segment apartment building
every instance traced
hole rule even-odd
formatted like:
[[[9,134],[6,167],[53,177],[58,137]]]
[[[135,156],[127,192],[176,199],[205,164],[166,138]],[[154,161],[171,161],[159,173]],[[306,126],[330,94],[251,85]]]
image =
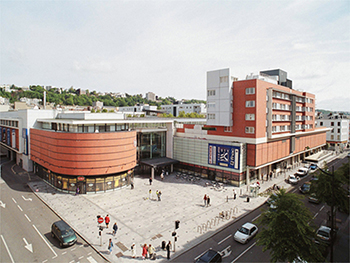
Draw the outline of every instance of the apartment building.
[[[344,115],[335,114],[331,114],[327,116],[322,116],[316,120],[316,127],[325,127],[329,128],[329,130],[326,134],[326,140],[330,147],[331,147],[337,150],[342,150],[348,146],[349,140],[349,122],[350,120]]]
[[[191,113],[195,113],[205,115],[206,113],[206,105],[203,103],[191,104],[187,104],[180,103],[176,104],[166,105],[161,105],[161,110],[168,114],[172,114],[174,117],[178,117],[180,113],[181,112],[186,113],[184,114]]]
[[[326,143],[326,128],[315,128],[315,95],[307,92],[298,91],[291,88],[293,82],[287,78],[287,72],[280,70],[264,71],[254,75],[249,75],[243,80],[239,80],[231,75],[230,69],[207,71],[207,124],[202,126],[186,124],[178,128],[174,140],[174,158],[180,161],[180,169],[187,170],[193,170],[197,173],[212,180],[224,181],[236,184],[248,183],[253,178],[261,179],[263,174],[282,172],[286,168],[295,163],[304,160],[306,156],[321,150]]]

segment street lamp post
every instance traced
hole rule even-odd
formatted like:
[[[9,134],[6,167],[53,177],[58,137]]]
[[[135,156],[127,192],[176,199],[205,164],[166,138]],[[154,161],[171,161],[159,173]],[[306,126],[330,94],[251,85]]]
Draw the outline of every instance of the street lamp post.
[[[332,166],[332,172],[331,174],[318,167],[320,171],[329,176],[331,176],[332,180],[331,183],[331,194],[332,198],[331,203],[331,214],[330,212],[331,218],[331,234],[330,251],[330,262],[333,262],[333,251],[334,233],[334,166]]]

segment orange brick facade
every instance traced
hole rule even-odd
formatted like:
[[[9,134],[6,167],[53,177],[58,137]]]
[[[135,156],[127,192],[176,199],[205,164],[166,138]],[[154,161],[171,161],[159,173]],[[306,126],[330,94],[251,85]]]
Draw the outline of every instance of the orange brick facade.
[[[30,142],[31,155],[31,159],[38,164],[55,173],[76,176],[88,176],[105,175],[123,172],[134,168],[136,164],[136,132],[134,131],[107,133],[70,133],[30,129],[31,143]]]

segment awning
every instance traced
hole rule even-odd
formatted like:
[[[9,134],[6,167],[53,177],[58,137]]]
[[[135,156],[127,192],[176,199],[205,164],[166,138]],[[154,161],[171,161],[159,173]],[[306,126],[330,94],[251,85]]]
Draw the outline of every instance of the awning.
[[[140,165],[141,164],[149,166],[156,168],[158,167],[162,167],[173,164],[180,163],[177,160],[166,157],[160,157],[162,158],[157,158],[145,160],[140,161]]]

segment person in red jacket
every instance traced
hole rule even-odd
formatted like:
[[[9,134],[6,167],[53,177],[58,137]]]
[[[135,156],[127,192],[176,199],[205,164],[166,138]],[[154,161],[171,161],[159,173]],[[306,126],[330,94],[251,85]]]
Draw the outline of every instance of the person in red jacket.
[[[110,221],[109,215],[108,214],[105,218],[106,227],[108,228]]]

